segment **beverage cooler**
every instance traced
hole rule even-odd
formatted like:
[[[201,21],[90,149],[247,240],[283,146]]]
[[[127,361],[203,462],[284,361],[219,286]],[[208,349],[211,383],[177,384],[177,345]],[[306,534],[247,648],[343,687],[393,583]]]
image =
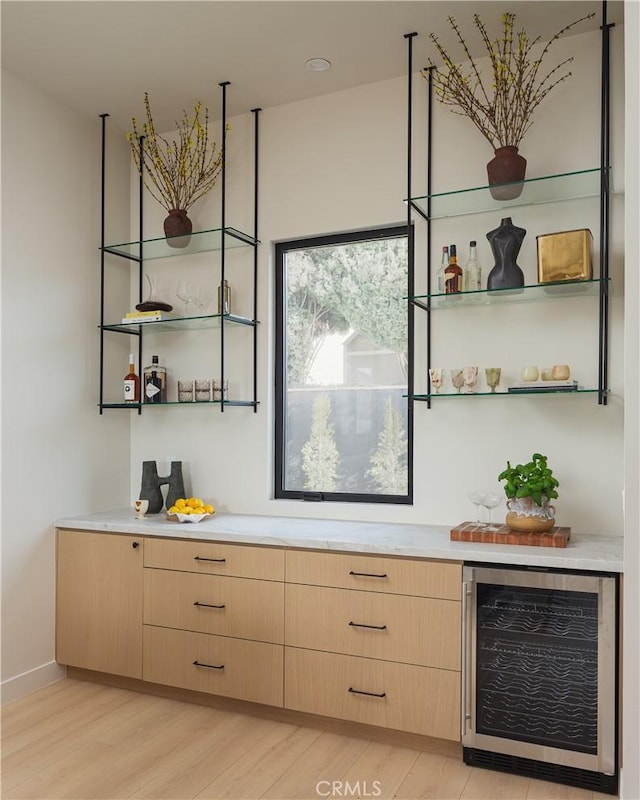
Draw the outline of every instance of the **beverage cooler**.
[[[595,791],[618,794],[617,735],[617,657],[618,575],[468,563],[463,570],[463,656],[462,743],[465,763],[571,785]]]

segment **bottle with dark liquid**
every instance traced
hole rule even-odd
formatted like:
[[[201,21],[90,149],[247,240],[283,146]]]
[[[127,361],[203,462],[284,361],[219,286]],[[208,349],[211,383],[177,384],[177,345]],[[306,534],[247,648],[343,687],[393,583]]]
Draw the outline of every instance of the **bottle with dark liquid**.
[[[125,403],[140,403],[140,379],[136,372],[134,354],[129,354],[129,372],[124,378],[124,399]]]
[[[463,271],[457,262],[457,249],[455,243],[449,246],[449,262],[444,272],[445,286],[445,294],[460,293],[463,289]]]
[[[152,358],[152,364],[144,369],[144,403],[159,403],[166,402],[167,391],[166,390],[166,367],[159,365],[159,357],[155,354]]]

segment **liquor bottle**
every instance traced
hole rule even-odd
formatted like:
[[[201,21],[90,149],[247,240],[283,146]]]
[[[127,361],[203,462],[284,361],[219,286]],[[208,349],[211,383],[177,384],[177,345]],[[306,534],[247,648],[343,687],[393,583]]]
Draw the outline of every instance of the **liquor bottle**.
[[[231,288],[228,281],[225,279],[218,287],[218,315],[226,314],[230,314]]]
[[[449,248],[449,262],[444,272],[445,286],[445,294],[460,293],[463,288],[463,272],[457,261],[457,252],[456,245],[452,244]]]
[[[481,266],[477,254],[476,241],[472,240],[469,244],[469,258],[465,267],[464,278],[465,276],[465,291],[476,291],[481,289]]]
[[[124,378],[124,399],[125,403],[140,403],[140,379],[136,372],[134,354],[129,354],[129,372]]]
[[[144,402],[149,403],[157,403],[166,402],[166,367],[159,365],[159,357],[155,354],[152,358],[152,364],[145,368],[143,375],[144,379]]]
[[[443,246],[442,249],[441,265],[436,275],[436,290],[438,294],[445,294],[445,281],[444,274],[449,262],[449,250],[448,246]]]

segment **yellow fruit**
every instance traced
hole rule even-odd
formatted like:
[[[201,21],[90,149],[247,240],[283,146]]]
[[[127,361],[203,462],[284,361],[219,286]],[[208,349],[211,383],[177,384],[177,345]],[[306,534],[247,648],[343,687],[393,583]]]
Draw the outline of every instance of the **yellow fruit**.
[[[186,500],[186,505],[190,508],[194,508],[198,506],[196,498],[191,497]]]
[[[175,505],[168,509],[168,513],[173,514],[179,513],[179,511],[178,507]]]
[[[213,513],[214,509],[212,505],[208,504],[204,506],[205,510],[205,512],[210,514]]]
[[[179,508],[183,508],[186,504],[186,500],[183,498],[178,498],[175,503],[175,507]]]

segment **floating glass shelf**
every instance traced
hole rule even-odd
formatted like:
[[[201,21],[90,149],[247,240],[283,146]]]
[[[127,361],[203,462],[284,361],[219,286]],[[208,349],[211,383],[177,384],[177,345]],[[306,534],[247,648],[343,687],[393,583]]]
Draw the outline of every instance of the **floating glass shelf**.
[[[171,406],[193,407],[196,406],[220,406],[222,401],[217,400],[213,401],[195,401],[191,402],[169,401],[161,403],[102,403],[102,409],[113,408],[122,408],[131,409],[136,411],[140,408],[153,408]],[[250,407],[257,406],[258,402],[246,400],[224,400],[224,406],[245,407]]]
[[[220,329],[222,316],[216,314],[192,317],[176,318],[166,320],[124,324],[120,323],[108,324],[103,325],[103,330],[107,330],[138,335],[144,329],[155,332],[215,329]],[[233,315],[224,315],[224,323],[235,325],[254,327],[258,322],[251,319]]]
[[[577,394],[587,394],[598,393],[598,388],[580,388],[573,390],[559,389],[555,390],[551,389],[543,391],[533,389],[530,391],[520,389],[516,392],[499,391],[501,392],[449,393],[415,394],[411,395],[411,399],[417,401],[427,401],[432,399],[445,398],[462,398],[497,397],[541,396],[552,395],[556,396],[560,395],[573,396]],[[604,394],[608,394],[607,390]]]
[[[540,301],[573,297],[599,296],[601,283],[606,283],[606,292],[610,294],[610,279],[602,279],[596,278],[587,280],[552,282],[541,284],[526,285],[518,289],[509,289],[479,290],[448,294],[417,295],[412,298],[412,302],[425,310],[429,310],[429,300],[431,310],[446,309],[454,309],[476,305],[489,305],[504,303]]]
[[[601,169],[592,169],[527,179],[521,182],[523,188],[520,196],[511,200],[493,200],[488,186],[477,187],[410,198],[411,206],[425,218],[434,219],[482,213],[489,211],[508,210],[514,207],[556,202],[598,196],[601,189]],[[603,172],[608,179],[609,169]]]
[[[170,247],[166,237],[110,245],[106,245],[100,249],[108,253],[135,261],[156,259],[179,256],[189,255],[201,252],[220,250],[224,241],[224,248],[232,248],[246,246],[253,246],[260,243],[257,239],[232,227],[225,227],[191,233],[189,244],[185,247]],[[186,237],[177,236],[172,238],[178,240]]]

